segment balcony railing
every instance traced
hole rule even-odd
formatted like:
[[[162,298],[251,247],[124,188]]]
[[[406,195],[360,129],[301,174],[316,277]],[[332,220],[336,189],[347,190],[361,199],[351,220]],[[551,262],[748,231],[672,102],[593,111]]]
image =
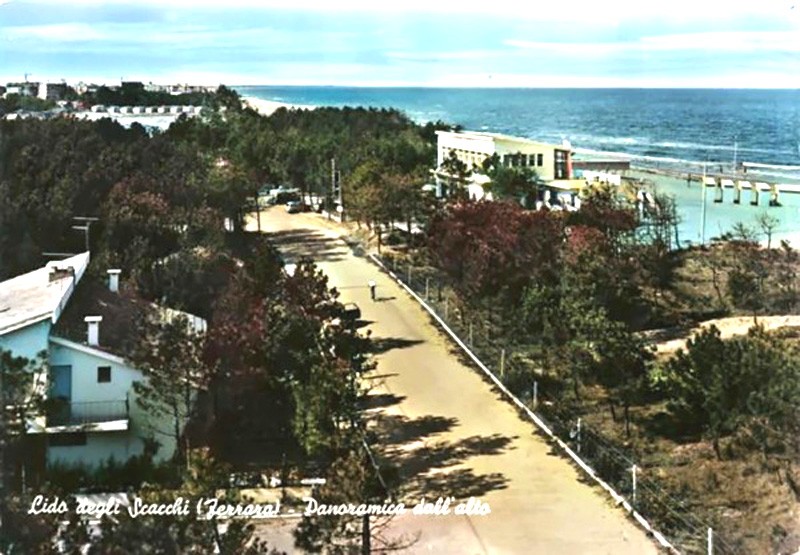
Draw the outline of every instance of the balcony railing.
[[[47,426],[58,426],[92,424],[121,420],[129,418],[129,404],[127,399],[110,401],[84,402],[73,402],[61,399],[49,399],[47,409]]]

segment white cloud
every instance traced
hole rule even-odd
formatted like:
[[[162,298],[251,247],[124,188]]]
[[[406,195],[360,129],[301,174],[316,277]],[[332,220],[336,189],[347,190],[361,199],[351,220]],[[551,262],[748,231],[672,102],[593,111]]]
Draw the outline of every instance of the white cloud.
[[[557,54],[595,57],[621,54],[627,52],[690,51],[706,54],[712,52],[800,52],[800,32],[753,32],[731,31],[709,31],[709,32],[648,36],[632,41],[608,42],[545,42],[510,39],[503,41],[505,45],[525,50],[532,50]]]
[[[648,49],[659,50],[694,50],[707,51],[711,50],[734,51],[800,51],[800,32],[771,32],[711,31],[709,32],[666,35],[649,37],[642,37],[641,42],[642,46]]]
[[[0,28],[0,37],[11,40],[30,39],[59,42],[96,41],[108,40],[114,36],[105,32],[96,27],[81,23],[61,23],[57,24],[26,26],[20,26]]]
[[[798,16],[792,8],[796,0],[729,0],[723,3],[718,0],[672,0],[667,4],[660,2],[633,2],[629,0],[607,0],[601,3],[594,0],[572,0],[567,4],[560,2],[522,3],[517,0],[496,0],[489,2],[482,0],[441,0],[435,3],[428,0],[405,0],[401,2],[376,2],[372,0],[338,0],[334,3],[327,0],[226,0],[223,5],[217,0],[71,0],[70,5],[98,6],[121,5],[149,5],[165,9],[176,8],[180,9],[225,8],[276,9],[315,12],[353,11],[367,13],[422,13],[447,15],[468,13],[501,16],[511,19],[592,23],[602,27],[612,21],[635,20],[644,18],[677,21],[693,20],[714,22],[728,18],[757,15],[784,18]],[[19,2],[62,4],[61,0],[15,0]]]

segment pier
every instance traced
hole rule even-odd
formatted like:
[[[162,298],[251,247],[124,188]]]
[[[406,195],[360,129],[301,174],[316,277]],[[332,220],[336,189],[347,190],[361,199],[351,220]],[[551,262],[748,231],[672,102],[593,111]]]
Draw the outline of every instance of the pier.
[[[702,179],[702,186],[716,189],[714,203],[721,203],[725,201],[725,189],[732,189],[732,203],[741,205],[744,191],[749,191],[749,203],[754,206],[759,205],[765,193],[768,199],[768,206],[780,206],[780,193],[800,193],[800,185],[792,184],[783,184],[760,182],[754,182],[726,177],[713,177],[707,176]]]

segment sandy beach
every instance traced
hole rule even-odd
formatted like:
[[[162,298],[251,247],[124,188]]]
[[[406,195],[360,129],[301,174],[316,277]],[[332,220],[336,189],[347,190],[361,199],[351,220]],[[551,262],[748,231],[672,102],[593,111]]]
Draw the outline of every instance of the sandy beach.
[[[285,108],[289,110],[312,110],[316,108],[315,106],[311,105],[293,104],[275,101],[266,100],[251,96],[243,96],[242,99],[245,104],[265,116],[269,116],[277,110],[281,108]]]

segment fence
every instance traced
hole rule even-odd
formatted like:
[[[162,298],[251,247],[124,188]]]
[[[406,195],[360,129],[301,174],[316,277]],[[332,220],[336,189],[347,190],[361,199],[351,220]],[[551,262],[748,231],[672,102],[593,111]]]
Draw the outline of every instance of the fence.
[[[373,259],[414,292],[452,333],[461,344],[474,354],[474,360],[512,397],[512,401],[525,411],[542,429],[560,443],[583,469],[599,479],[599,483],[666,547],[682,553],[736,554],[741,552],[741,548],[713,533],[711,526],[692,514],[689,502],[670,492],[636,460],[635,453],[590,427],[559,398],[556,383],[538,377],[532,370],[531,361],[515,355],[522,346],[500,341],[489,319],[474,319],[464,315],[443,275],[433,267],[410,264],[395,257],[371,255]]]
[[[125,399],[109,401],[85,402],[72,402],[60,399],[52,399],[47,409],[47,426],[78,425],[107,422],[129,418],[129,402]]]

